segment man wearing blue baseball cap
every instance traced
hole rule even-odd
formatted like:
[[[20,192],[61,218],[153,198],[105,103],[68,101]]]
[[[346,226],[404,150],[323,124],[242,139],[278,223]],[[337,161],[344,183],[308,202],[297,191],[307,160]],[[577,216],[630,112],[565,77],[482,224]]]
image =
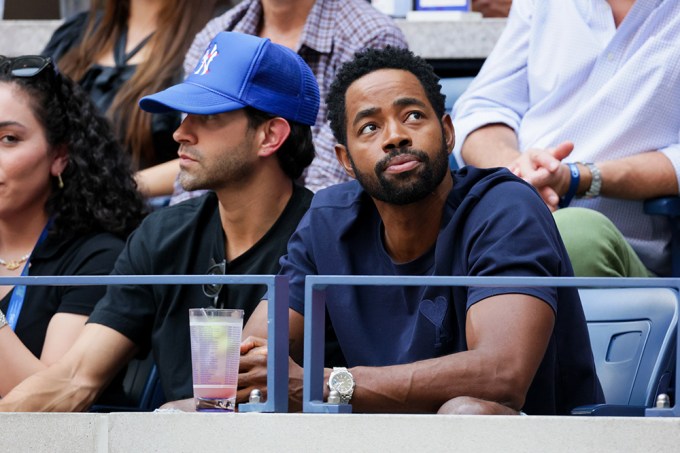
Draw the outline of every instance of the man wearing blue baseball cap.
[[[311,132],[319,107],[319,89],[311,70],[297,54],[284,47],[251,35],[224,32],[217,35],[192,73],[184,82],[142,99],[139,106],[150,112],[176,110],[188,114],[173,136],[180,143],[181,183],[188,189],[210,189],[213,193],[152,213],[131,236],[114,269],[114,274],[276,274],[289,238],[310,204],[312,193],[294,183],[314,156]],[[87,409],[117,371],[132,357],[152,350],[166,398],[171,401],[192,397],[192,383],[188,309],[214,306],[243,309],[247,319],[263,295],[264,287],[243,285],[219,288],[195,285],[129,286],[110,286],[71,351],[58,363],[26,380],[0,401],[0,411],[73,411]]]

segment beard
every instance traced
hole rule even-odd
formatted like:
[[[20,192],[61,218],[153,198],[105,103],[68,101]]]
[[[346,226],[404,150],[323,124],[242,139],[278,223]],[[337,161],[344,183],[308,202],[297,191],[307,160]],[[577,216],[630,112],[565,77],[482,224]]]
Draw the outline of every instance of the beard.
[[[449,169],[448,149],[445,140],[442,134],[442,144],[439,152],[431,159],[424,151],[411,148],[401,148],[393,150],[382,159],[376,163],[373,174],[360,172],[357,168],[348,149],[348,156],[356,178],[364,189],[371,197],[384,202],[396,205],[407,205],[421,200],[433,192],[441,183]],[[385,173],[391,159],[400,155],[414,155],[422,164],[412,170],[396,174]]]
[[[204,190],[218,190],[227,186],[239,185],[251,177],[255,170],[256,163],[250,159],[250,142],[245,141],[229,148],[223,148],[217,156],[209,156],[195,148],[185,148],[185,152],[199,160],[189,169],[180,168],[178,179],[180,184],[185,191]]]

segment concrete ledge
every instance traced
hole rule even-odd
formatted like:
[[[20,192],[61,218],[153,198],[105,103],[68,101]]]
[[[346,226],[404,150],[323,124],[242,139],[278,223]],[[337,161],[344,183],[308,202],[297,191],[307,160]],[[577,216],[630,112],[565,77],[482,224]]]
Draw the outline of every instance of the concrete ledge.
[[[519,452],[536,451],[565,452],[677,451],[680,434],[680,419],[672,418],[511,417],[400,415],[260,414],[254,413],[232,414],[132,413],[102,414],[33,414],[0,414],[0,435],[3,451],[35,453],[59,451],[80,452],[153,452],[221,451],[258,452],[266,451],[289,452],[314,452],[327,450],[332,447],[354,452],[397,451],[429,451]]]
[[[104,450],[99,443],[108,436],[108,415],[104,414],[0,414],[0,451],[18,453],[60,452],[79,453],[106,452],[108,447],[104,445]]]
[[[415,53],[425,58],[442,59],[485,58],[493,48],[506,23],[506,19],[485,19],[477,21],[443,22],[415,22],[398,19],[397,23],[404,33],[411,48]],[[58,20],[50,21],[15,21],[5,20],[0,22],[0,55],[13,56],[25,54],[37,54],[43,49],[55,29],[62,23]]]

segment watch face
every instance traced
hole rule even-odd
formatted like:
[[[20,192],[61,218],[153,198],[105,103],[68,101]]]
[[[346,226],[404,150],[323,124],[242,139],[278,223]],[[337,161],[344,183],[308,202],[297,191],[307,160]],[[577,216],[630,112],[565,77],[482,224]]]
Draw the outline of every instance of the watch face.
[[[353,386],[353,382],[352,378],[350,374],[346,372],[342,372],[334,375],[331,381],[330,387],[336,390],[342,394],[346,394],[352,390]]]

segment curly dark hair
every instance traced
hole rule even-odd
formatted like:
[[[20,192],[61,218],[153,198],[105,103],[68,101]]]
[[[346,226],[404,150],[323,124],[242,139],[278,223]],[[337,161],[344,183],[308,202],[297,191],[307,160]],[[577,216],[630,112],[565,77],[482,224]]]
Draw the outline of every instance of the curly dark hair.
[[[57,181],[53,180],[53,189],[46,203],[46,211],[53,221],[49,234],[59,237],[67,237],[94,232],[109,232],[124,239],[138,225],[148,210],[133,178],[129,159],[113,135],[110,124],[97,110],[86,93],[77,85],[65,76],[58,74],[52,64],[33,77],[14,77],[7,71],[0,71],[0,82],[14,84],[27,95],[34,115],[44,129],[46,139],[51,148],[66,147],[68,162],[62,174],[64,188],[58,188]]]
[[[293,121],[287,120],[291,128],[290,134],[286,140],[276,152],[277,158],[282,169],[291,179],[296,180],[301,176],[303,171],[312,161],[315,154],[315,150],[312,139],[312,134],[310,126]],[[256,109],[247,105],[244,110],[248,119],[250,129],[257,127],[266,121],[276,116]]]
[[[445,113],[445,97],[441,92],[441,87],[438,77],[429,63],[406,49],[388,46],[382,49],[367,49],[356,53],[353,59],[343,64],[337,73],[328,93],[326,100],[328,111],[327,117],[330,122],[330,127],[339,143],[347,146],[346,115],[345,95],[348,87],[356,80],[372,72],[383,69],[396,69],[408,71],[415,75],[420,82],[436,114],[441,118]]]

